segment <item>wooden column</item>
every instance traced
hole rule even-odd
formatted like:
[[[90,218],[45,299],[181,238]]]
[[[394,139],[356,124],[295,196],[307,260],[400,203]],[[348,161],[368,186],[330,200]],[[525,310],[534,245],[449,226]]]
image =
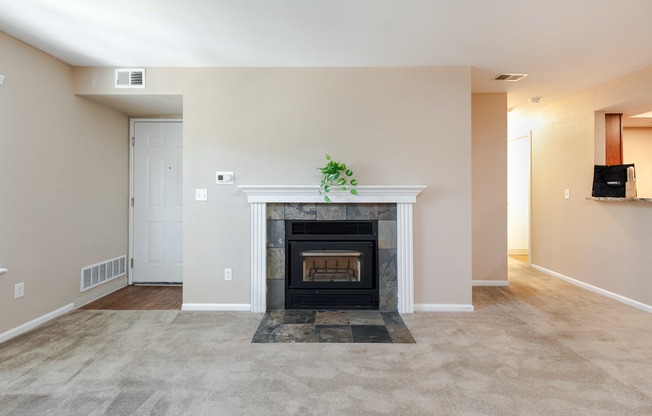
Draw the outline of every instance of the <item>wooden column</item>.
[[[605,131],[606,165],[618,165],[623,164],[622,153],[622,114],[605,114]]]

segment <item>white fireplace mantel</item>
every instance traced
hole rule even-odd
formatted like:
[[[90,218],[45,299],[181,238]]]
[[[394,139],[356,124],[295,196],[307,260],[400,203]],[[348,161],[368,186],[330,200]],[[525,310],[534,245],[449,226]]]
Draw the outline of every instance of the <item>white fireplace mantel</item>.
[[[397,262],[398,308],[399,313],[414,313],[413,232],[413,206],[419,194],[426,186],[357,186],[358,196],[342,191],[331,191],[329,195],[333,203],[397,203]],[[319,185],[242,185],[237,187],[247,195],[247,200],[251,205],[251,312],[262,313],[266,312],[266,248],[267,242],[266,219],[266,203],[325,203],[323,195],[319,195]]]
[[[247,196],[248,202],[253,203],[325,203],[324,196],[319,194],[320,187],[316,185],[290,185],[286,186],[270,185],[243,185],[238,186]],[[357,186],[358,195],[353,195],[346,191],[334,190],[328,193],[333,203],[415,203],[417,196],[426,186]]]

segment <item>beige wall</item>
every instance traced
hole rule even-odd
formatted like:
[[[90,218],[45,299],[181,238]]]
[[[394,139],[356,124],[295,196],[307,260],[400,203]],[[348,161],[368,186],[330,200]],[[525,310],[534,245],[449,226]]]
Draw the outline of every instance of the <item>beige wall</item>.
[[[623,133],[623,163],[634,163],[636,168],[637,182],[637,197],[652,198],[652,128],[624,128]]]
[[[4,85],[0,87],[0,267],[7,267],[10,272],[0,275],[0,334],[73,302],[79,304],[93,299],[124,283],[125,279],[80,294],[80,267],[127,254],[128,139],[128,119],[123,115],[72,94],[72,67],[0,32],[0,73],[6,76]],[[25,282],[25,297],[14,300],[13,295],[14,283]]]
[[[249,206],[236,185],[273,184],[318,184],[317,169],[327,152],[344,161],[355,170],[361,185],[427,185],[415,206],[415,300],[417,304],[471,304],[471,76],[469,67],[440,68],[342,68],[176,69],[148,68],[147,91],[130,91],[126,94],[182,94],[184,109],[184,303],[249,304]],[[74,76],[78,94],[115,94],[112,84],[113,70],[109,68],[77,68]],[[234,170],[236,179],[234,186],[218,186],[214,183],[216,170]],[[194,188],[209,188],[208,203],[194,202]],[[223,268],[233,268],[233,281],[223,281]]]
[[[474,280],[507,280],[507,95],[503,93],[475,93],[472,97],[472,156],[473,244],[472,275]]]
[[[652,306],[652,280],[650,276],[652,261],[649,251],[652,246],[652,205],[641,203],[600,202],[585,200],[591,193],[594,157],[603,153],[595,151],[594,134],[604,140],[604,108],[652,94],[652,67],[576,95],[558,103],[545,107],[518,122],[530,125],[533,131],[532,156],[532,261],[535,265]],[[564,189],[571,189],[571,200],[564,200]]]

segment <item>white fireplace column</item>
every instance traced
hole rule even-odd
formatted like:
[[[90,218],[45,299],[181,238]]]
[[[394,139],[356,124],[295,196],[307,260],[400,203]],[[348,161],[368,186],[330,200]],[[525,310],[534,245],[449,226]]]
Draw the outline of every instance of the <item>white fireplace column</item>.
[[[251,312],[260,313],[266,312],[266,237],[266,202],[251,203]]]
[[[422,186],[357,186],[358,196],[342,192],[331,192],[332,203],[397,203],[397,263],[398,313],[414,313],[413,228],[413,205],[417,196],[426,187]],[[325,203],[322,196],[318,195],[319,186],[283,186],[257,185],[249,186],[239,186],[246,195],[251,207],[251,312],[263,314],[266,310],[266,255],[267,235],[266,226],[267,222],[266,203]]]
[[[397,276],[398,298],[398,313],[414,313],[414,299],[413,280],[414,276],[413,269],[413,208],[411,203],[397,203]]]

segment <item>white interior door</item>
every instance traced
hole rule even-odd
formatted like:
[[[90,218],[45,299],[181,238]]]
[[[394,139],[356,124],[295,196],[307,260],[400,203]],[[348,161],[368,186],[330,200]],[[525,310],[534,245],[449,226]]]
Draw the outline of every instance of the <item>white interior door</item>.
[[[134,139],[133,148],[133,258],[132,279],[133,283],[182,283],[182,123],[178,121],[134,121],[133,134]]]

